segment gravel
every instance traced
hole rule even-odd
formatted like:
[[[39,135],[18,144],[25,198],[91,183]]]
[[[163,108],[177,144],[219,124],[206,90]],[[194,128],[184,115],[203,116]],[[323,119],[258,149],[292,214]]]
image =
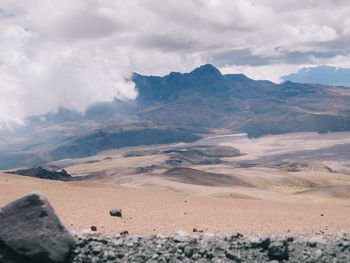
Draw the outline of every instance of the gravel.
[[[208,234],[203,234],[196,236],[191,236],[184,232],[180,231],[176,235],[170,236],[153,236],[149,237],[135,236],[113,236],[81,235],[76,237],[76,244],[71,256],[70,262],[75,263],[82,262],[86,263],[91,262],[97,263],[102,262],[202,262],[304,262],[350,262],[350,238],[343,233],[338,234],[337,236],[293,237],[262,237],[258,236],[250,237],[245,237],[240,234],[215,236]]]

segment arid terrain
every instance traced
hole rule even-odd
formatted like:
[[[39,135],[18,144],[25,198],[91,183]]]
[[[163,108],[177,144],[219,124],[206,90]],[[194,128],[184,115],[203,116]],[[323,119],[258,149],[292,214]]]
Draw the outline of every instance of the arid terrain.
[[[347,163],[350,151],[345,151],[350,140],[350,132],[324,134],[308,133],[295,133],[283,135],[271,135],[249,140],[244,134],[232,135],[219,135],[205,138],[193,143],[124,148],[116,150],[102,152],[95,156],[79,159],[66,159],[50,164],[63,168],[73,176],[73,180],[66,182],[40,179],[5,173],[0,173],[0,206],[31,191],[41,191],[46,195],[61,218],[70,229],[80,231],[96,225],[98,233],[119,233],[125,230],[132,234],[171,234],[181,229],[191,233],[194,228],[209,233],[228,233],[241,232],[245,234],[279,235],[288,234],[335,234],[342,230],[350,233],[350,170]],[[109,210],[113,208],[122,208],[123,218],[110,217]]]

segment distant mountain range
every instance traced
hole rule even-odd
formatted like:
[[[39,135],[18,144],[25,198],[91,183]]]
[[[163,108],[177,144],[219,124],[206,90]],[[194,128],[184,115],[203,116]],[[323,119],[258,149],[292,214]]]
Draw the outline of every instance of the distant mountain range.
[[[163,77],[134,74],[132,78],[136,85],[139,95],[135,101],[114,101],[92,105],[84,115],[63,108],[56,112],[28,119],[29,125],[16,130],[11,134],[0,135],[8,141],[0,144],[0,169],[29,165],[40,165],[56,160],[94,155],[99,151],[130,146],[194,141],[216,129],[223,129],[231,133],[247,133],[249,137],[257,137],[269,134],[277,134],[293,132],[312,131],[323,133],[331,131],[350,131],[350,88],[313,84],[302,84],[289,81],[279,84],[268,81],[254,80],[240,74],[222,74],[214,66],[207,64],[185,74],[173,72]]]
[[[350,87],[350,69],[328,66],[323,65],[323,66],[304,68],[295,73],[288,75],[282,77],[283,80],[287,80],[295,82],[304,83],[314,83],[330,85],[345,86]]]

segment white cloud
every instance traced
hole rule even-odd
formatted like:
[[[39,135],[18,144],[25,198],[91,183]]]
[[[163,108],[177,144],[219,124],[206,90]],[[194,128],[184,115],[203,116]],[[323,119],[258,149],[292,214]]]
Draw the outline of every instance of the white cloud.
[[[280,77],[288,74],[292,72],[296,72],[300,69],[304,67],[308,67],[311,65],[309,64],[298,65],[292,64],[273,64],[269,65],[265,65],[252,67],[253,66],[241,65],[234,65],[221,67],[220,70],[223,74],[228,74],[233,72],[238,73],[244,74],[249,77],[253,79],[260,80],[269,80],[276,83],[280,83],[282,80]]]
[[[82,111],[90,104],[99,101],[111,100],[115,97],[133,99],[136,95],[134,85],[126,80],[130,77],[132,72],[163,75],[171,71],[188,71],[201,64],[210,62],[227,72],[243,72],[255,78],[266,78],[276,81],[279,77],[306,65],[334,63],[344,64],[350,53],[350,49],[348,45],[350,4],[346,1],[278,0],[181,0],[177,1],[157,0],[74,0],[29,0],[23,1],[3,0],[0,5],[0,86],[0,126],[5,123],[20,122],[28,115],[39,114],[54,110],[61,105]],[[213,54],[228,53],[234,51],[233,55],[219,61]]]

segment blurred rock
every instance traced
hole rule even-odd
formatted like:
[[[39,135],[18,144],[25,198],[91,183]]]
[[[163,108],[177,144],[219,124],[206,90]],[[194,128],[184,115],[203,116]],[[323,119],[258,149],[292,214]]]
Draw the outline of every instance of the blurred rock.
[[[74,239],[69,231],[60,220],[52,207],[44,195],[38,192],[33,192],[0,208],[0,245],[2,253],[4,257],[21,259],[21,262],[65,262],[74,244]]]

